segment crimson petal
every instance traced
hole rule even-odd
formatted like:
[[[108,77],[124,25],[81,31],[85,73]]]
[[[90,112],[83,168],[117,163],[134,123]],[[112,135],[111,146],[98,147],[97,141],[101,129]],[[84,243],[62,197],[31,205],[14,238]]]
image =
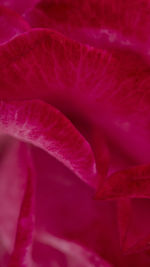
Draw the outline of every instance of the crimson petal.
[[[83,118],[98,124],[101,129],[107,137],[112,139],[112,143],[118,146],[117,151],[122,151],[134,160],[135,163],[148,163],[150,154],[149,135],[149,123],[150,119],[149,104],[149,98],[150,92],[149,88],[150,76],[150,67],[142,58],[135,53],[117,52],[110,53],[104,50],[98,50],[85,46],[79,44],[70,40],[55,32],[38,29],[23,35],[0,47],[0,56],[1,64],[0,71],[1,93],[1,99],[9,100],[26,99],[42,99],[57,107],[71,118],[72,114],[79,117],[79,115]]]
[[[27,22],[19,15],[15,12],[9,9],[2,6],[0,6],[0,26],[1,24],[0,31],[0,44],[4,43],[8,41],[12,38],[20,34],[29,30],[30,28]]]
[[[134,167],[128,169],[123,171],[117,172],[113,174],[105,180],[103,187],[99,188],[99,190],[97,194],[97,197],[101,199],[106,199],[135,198],[150,198],[150,166],[149,164],[147,165],[142,165]]]
[[[24,1],[16,0],[0,0],[0,5],[2,5],[6,7],[10,8],[20,13],[23,13],[34,6],[38,1],[39,0],[28,0]]]
[[[34,192],[33,177],[33,173],[31,165],[31,161],[30,161],[27,172],[27,177],[25,193],[23,199],[22,203],[18,220],[17,230],[15,243],[13,251],[10,260],[9,267],[26,267],[30,266],[32,261],[31,257],[32,237],[34,225],[34,217],[33,202]]]
[[[144,250],[148,250],[150,248],[149,244],[150,238],[150,232],[149,228],[150,218],[149,214],[150,200],[146,199],[137,199],[131,200],[127,199],[129,200],[124,200],[118,201],[122,204],[119,204],[119,214],[118,218],[120,223],[120,227],[121,233],[124,235],[121,235],[122,243],[122,248],[124,252],[124,253],[129,254],[138,253]]]
[[[32,101],[18,102],[1,102],[0,107],[0,128],[3,133],[6,133],[23,140],[31,143],[37,146],[42,148],[48,152],[62,162],[68,167],[72,170],[83,180],[90,185],[96,187],[98,180],[98,178],[95,161],[93,153],[89,144],[81,135],[66,117],[62,114],[56,109],[49,105],[41,101],[37,100]]]
[[[0,265],[3,266],[8,266],[9,255],[12,253],[14,247],[16,231],[17,231],[17,221],[19,216],[21,205],[23,198],[27,181],[28,163],[27,153],[27,149],[26,145],[22,143],[12,139],[11,137],[5,136],[0,136],[0,140],[1,144],[0,145],[1,150],[0,161],[1,162],[0,167],[0,174],[1,172],[0,180],[0,204],[1,208],[0,213],[0,254],[1,252]]]
[[[117,204],[118,222],[119,226],[118,224],[119,229],[120,241],[121,246],[124,250],[124,243],[125,243],[128,230],[129,226],[130,226],[131,212],[132,212],[131,203],[130,199],[122,199],[124,200],[119,200]]]
[[[35,162],[37,177],[36,204],[36,228],[37,236],[41,231],[45,231],[51,235],[59,237],[60,239],[67,240],[80,245],[99,255],[110,262],[117,262],[119,257],[118,252],[119,247],[118,236],[116,238],[116,225],[114,205],[111,203],[96,201],[93,198],[94,190],[86,185],[81,179],[76,179],[75,175],[66,167],[55,159],[51,157],[46,153],[38,148],[34,147],[32,149],[34,162]],[[54,248],[48,251],[46,246],[43,247],[36,242],[33,246],[33,258],[43,266],[48,266],[49,258],[51,254],[53,259],[56,255],[57,261],[61,263],[60,256],[53,252]],[[111,222],[111,228],[110,225],[110,220]]]
[[[44,27],[54,29],[61,32],[67,36],[84,43],[88,43],[97,47],[112,47],[118,45],[128,47],[132,47],[132,43],[137,45],[137,41],[142,43],[149,42],[150,13],[150,4],[148,0],[135,0],[131,1],[113,0],[106,1],[98,0],[85,0],[69,1],[63,0],[59,1],[53,0],[42,0],[25,16],[33,27]]]
[[[68,264],[68,266],[77,267],[88,267],[86,266],[93,267],[97,267],[102,265],[104,267],[111,267],[112,265],[107,262],[101,257],[92,251],[89,250],[89,249],[74,242],[73,242],[59,238],[46,232],[37,233],[36,238],[37,241],[50,247],[51,248],[52,247],[63,253],[66,257],[66,260]]]
[[[75,175],[68,169],[55,159],[51,157],[46,153],[38,148],[34,147],[32,149],[34,162],[35,162],[37,177],[36,204],[36,233],[46,232],[61,239],[78,244],[94,252],[102,257],[116,266],[120,266],[124,267],[131,266],[141,266],[148,267],[150,263],[150,258],[146,251],[143,251],[138,254],[129,255],[125,255],[120,248],[118,228],[116,217],[116,207],[114,201],[95,201],[92,197],[94,191],[79,179],[76,179]],[[45,245],[35,242],[33,246],[33,255],[34,261],[38,262],[43,266],[51,266],[49,259],[50,256],[52,261],[57,260],[59,265],[61,266],[61,261],[64,261],[64,255],[60,253],[52,246],[49,248]],[[148,226],[149,221],[145,224],[145,218],[144,220],[144,224]],[[143,213],[139,215],[143,218]],[[142,227],[142,218],[140,221]],[[139,217],[136,217],[137,222]]]

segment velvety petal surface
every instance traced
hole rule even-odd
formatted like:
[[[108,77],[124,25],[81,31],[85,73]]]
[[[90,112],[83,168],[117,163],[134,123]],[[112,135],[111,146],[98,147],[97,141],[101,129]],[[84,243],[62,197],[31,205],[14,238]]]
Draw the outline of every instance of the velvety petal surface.
[[[141,251],[137,254],[129,255],[125,255],[120,247],[116,207],[114,202],[95,200],[93,198],[93,191],[84,183],[79,179],[78,179],[66,168],[60,163],[50,156],[37,148],[33,147],[33,158],[35,163],[37,175],[36,202],[36,230],[37,234],[43,232],[53,237],[52,238],[51,242],[55,240],[55,237],[60,238],[60,240],[72,242],[91,251],[104,259],[114,266],[118,267],[122,266],[128,267],[135,266],[139,267],[141,266],[148,267],[150,263],[149,253]],[[66,261],[66,256],[58,252],[58,246],[56,247],[44,244],[35,237],[33,249],[33,255],[34,261],[39,262],[45,266],[50,266],[49,257],[60,266],[62,261],[68,267],[69,265]],[[141,205],[141,211],[138,215],[138,204],[135,216],[135,220],[139,220],[139,216],[143,216]],[[139,232],[138,237],[143,234],[140,231],[139,223],[137,223],[138,230]],[[65,248],[62,245],[61,252]],[[142,225],[142,220],[139,221]],[[146,208],[145,210],[145,217],[146,215]],[[134,227],[135,222],[134,220],[133,225]],[[62,243],[60,241],[60,248]],[[145,223],[146,216],[144,220]]]
[[[97,125],[106,137],[113,155],[111,159],[117,162],[123,158],[122,162],[132,162],[132,164],[143,163],[148,163],[150,154],[149,135],[149,121],[150,117],[149,106],[150,93],[149,88],[149,77],[150,68],[148,63],[138,54],[121,51],[111,53],[105,50],[99,50],[81,45],[68,39],[57,33],[47,30],[42,30],[34,30],[15,39],[0,48],[0,54],[1,66],[0,70],[1,94],[1,99],[33,99],[37,98],[42,99],[57,107],[72,120],[76,119],[80,117],[80,123],[84,125],[87,121]]]
[[[36,240],[41,244],[49,246],[49,251],[51,251],[51,248],[55,249],[59,251],[64,254],[65,259],[61,265],[59,265],[59,259],[58,261],[57,257],[54,259],[49,258],[49,265],[46,266],[52,266],[56,264],[59,266],[64,267],[68,266],[77,267],[97,267],[102,265],[104,267],[109,267],[113,266],[111,265],[95,253],[84,247],[73,242],[60,238],[57,237],[45,232],[38,232],[36,236]],[[41,255],[37,257],[36,258],[40,257],[38,258],[42,259]]]
[[[17,102],[11,102],[9,103],[1,101],[0,106],[0,129],[3,133],[8,134],[42,148],[52,155],[60,161],[64,163],[68,168],[74,171],[74,173],[91,186],[96,187],[99,180],[94,155],[92,150],[88,142],[84,138],[76,129],[68,119],[60,112],[55,108],[50,105],[38,100],[31,100],[33,101]]]
[[[73,1],[63,0],[59,1],[55,0],[41,0],[35,6],[26,16],[27,19],[33,27],[45,27],[57,30],[75,40],[98,47],[105,47],[109,48],[122,46],[137,49],[141,49],[141,43],[146,47],[145,43],[149,43],[150,12],[150,4],[148,0],[132,0],[134,1],[112,0],[107,1],[99,0],[79,0]]]
[[[126,199],[122,199],[117,202],[117,211],[118,225],[120,240],[120,244],[122,249],[124,249],[126,238],[128,233],[129,225],[130,227],[130,222],[132,214],[132,207],[131,200],[127,198]]]
[[[149,249],[149,244],[150,236],[149,225],[150,221],[149,212],[150,204],[149,200],[145,199],[142,200],[138,199],[131,201],[131,198],[149,198],[149,180],[150,174],[149,169],[149,165],[145,165],[143,166],[139,166],[116,173],[106,179],[102,187],[99,191],[98,196],[103,199],[118,199],[118,223],[120,235],[120,243],[123,250],[127,253],[137,253],[140,251]]]
[[[18,218],[17,229],[14,247],[11,256],[9,264],[9,267],[26,267],[33,266],[32,263],[31,248],[32,250],[32,237],[34,229],[34,183],[33,174],[32,163],[31,159],[28,154],[28,159],[30,159],[30,161],[28,164],[26,183],[25,191],[20,210],[20,213]]]
[[[27,150],[26,145],[15,140],[10,137],[1,135],[0,138],[1,145],[0,170],[1,175],[0,176],[0,207],[1,205],[0,214],[0,265],[6,267],[4,266],[8,266],[9,257],[13,250],[15,242],[15,238],[17,229],[17,223],[20,212],[21,206],[24,196],[25,189],[27,181],[28,164],[27,163]]]
[[[149,198],[150,196],[150,165],[140,165],[120,172],[116,172],[106,179],[104,184],[102,188],[100,188],[98,194],[97,192],[97,196],[103,199],[109,199],[130,198]]]
[[[0,31],[0,44],[4,43],[8,41],[14,37],[20,34],[29,30],[30,28],[27,22],[19,15],[15,12],[9,9],[2,6],[0,6],[0,26],[1,24]]]
[[[149,244],[150,236],[150,232],[149,228],[150,220],[149,210],[150,206],[150,201],[147,199],[135,199],[133,200],[123,200],[119,201],[119,216],[120,230],[124,230],[125,231],[121,231],[121,244],[123,249],[126,254],[131,253],[133,253],[132,254],[141,252],[143,250],[147,250],[147,254],[150,255],[150,248]]]
[[[88,121],[90,126],[94,124],[102,136],[105,136],[110,151],[110,165],[109,172],[110,174],[119,169],[142,163],[149,163],[150,150],[149,139],[149,121],[150,117],[149,106],[149,74],[150,68],[148,62],[136,53],[123,52],[119,51],[109,52],[105,50],[97,50],[93,48],[79,44],[66,38],[59,34],[48,30],[42,30],[34,30],[15,39],[5,45],[0,47],[0,52],[1,66],[0,70],[1,92],[1,99],[9,101],[39,98],[55,106],[68,116],[75,125],[80,113],[80,124],[84,127]],[[39,119],[38,114],[45,114],[49,113],[45,107],[50,105],[44,104],[42,111],[37,104],[36,111],[25,109],[22,102],[18,102],[19,108],[11,103],[2,102],[2,108],[3,126],[9,133],[41,147],[49,152],[64,163],[86,182],[93,186],[93,174],[97,174],[96,164],[94,160],[94,154],[100,151],[96,152],[97,142],[92,144],[92,136],[96,135],[88,133],[89,142],[95,149],[93,155],[90,145],[76,132],[77,140],[84,140],[81,154],[76,154],[77,148],[73,148],[74,140],[69,141],[75,129],[67,119],[69,126],[62,137],[65,137],[66,151],[59,149],[61,144],[59,137],[54,135],[59,132],[59,122],[50,134],[44,130],[46,124],[46,131],[53,120],[50,122],[47,116],[44,122]],[[99,197],[107,199],[116,198],[122,198],[145,197],[149,196],[149,168],[137,167],[128,171],[116,173],[111,176],[100,190]],[[144,260],[145,266],[149,266],[149,257],[144,254],[140,254],[139,258],[133,257],[126,258],[125,266],[129,266],[135,264],[140,267]],[[110,248],[111,252],[105,251],[105,245],[102,251],[98,251],[98,254],[105,258],[108,256],[113,263],[115,257],[117,258],[116,262],[120,261],[113,253],[113,246]],[[57,120],[66,123],[65,117],[60,112]],[[87,242],[83,241],[87,238],[84,234],[82,240],[83,245],[89,246],[91,235]],[[94,247],[97,253],[97,247],[96,239],[93,238],[93,242],[90,249]],[[128,221],[125,223],[123,235],[125,234]],[[103,173],[106,175],[108,169],[105,165]],[[53,138],[54,144],[50,142],[52,133],[54,134]],[[106,242],[106,235],[102,240],[103,246]],[[69,131],[71,126],[71,134],[68,136]],[[93,234],[93,225],[90,229]],[[141,239],[145,241],[144,234]],[[105,235],[107,230],[103,228]],[[82,161],[76,160],[81,157]],[[70,232],[75,233],[73,228]],[[18,119],[18,114],[22,118]],[[56,139],[60,142],[55,143]],[[93,236],[97,237],[97,233]],[[116,250],[118,254],[118,246]],[[121,258],[121,265],[123,261]]]
[[[16,11],[20,13],[24,13],[25,12],[29,9],[33,7],[34,7],[34,5],[39,1],[37,0],[28,0],[24,1],[16,0],[0,0],[0,5],[2,5],[6,7],[11,8],[11,9]]]

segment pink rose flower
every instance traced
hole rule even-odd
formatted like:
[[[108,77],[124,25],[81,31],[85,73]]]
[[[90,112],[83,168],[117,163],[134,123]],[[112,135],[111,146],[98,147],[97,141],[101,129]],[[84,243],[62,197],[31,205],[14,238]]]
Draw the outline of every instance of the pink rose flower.
[[[112,267],[150,267],[150,262],[150,108],[150,4],[149,0],[49,0],[32,0],[28,1],[10,0],[0,0],[0,15],[0,177],[0,266],[5,267]]]

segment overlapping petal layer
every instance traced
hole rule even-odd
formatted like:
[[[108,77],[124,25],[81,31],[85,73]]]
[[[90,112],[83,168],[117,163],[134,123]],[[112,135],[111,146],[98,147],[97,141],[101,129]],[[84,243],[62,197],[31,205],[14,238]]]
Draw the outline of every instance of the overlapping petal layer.
[[[128,200],[127,199],[119,201],[119,217],[118,217],[120,225],[120,236],[122,248],[126,254],[134,254],[139,253],[144,250],[147,250],[147,254],[149,255],[149,251],[150,247],[149,243],[150,239],[150,229],[149,231],[150,217],[149,213],[150,201],[147,199],[140,199]]]
[[[123,266],[124,267],[135,266],[140,267],[144,262],[144,266],[148,267],[150,263],[149,254],[145,251],[138,251],[139,254],[127,255],[120,249],[116,207],[114,201],[102,201],[93,199],[93,190],[80,180],[75,177],[68,169],[44,152],[34,147],[32,151],[37,173],[36,209],[36,230],[37,234],[43,231],[67,241],[70,241],[76,244],[78,244],[92,251],[117,267]],[[45,245],[40,244],[35,241],[33,251],[33,255],[34,261],[42,263],[46,266],[50,265],[49,260],[49,256],[52,260],[52,262],[56,260],[61,267],[61,261],[66,261],[63,255],[59,255],[57,248],[49,248]],[[129,241],[131,236],[134,236],[134,241],[144,236],[148,229],[149,219],[146,215],[146,208],[148,210],[148,202],[142,213],[142,202],[141,204],[141,212],[138,214],[139,201],[136,205],[135,219],[133,221],[129,235]],[[139,235],[133,234],[134,225],[136,226]],[[145,225],[145,229],[142,234],[142,225]],[[66,263],[66,267],[70,266]]]
[[[2,5],[6,7],[10,8],[20,13],[24,13],[25,12],[29,9],[33,7],[34,7],[34,5],[39,1],[37,0],[28,0],[24,1],[16,0],[0,0],[0,5]]]
[[[120,244],[123,249],[124,249],[126,238],[127,238],[128,230],[130,226],[130,222],[132,214],[132,207],[131,200],[129,199],[122,199],[117,202],[117,207],[118,223],[119,232],[120,240]]]
[[[113,174],[109,177],[106,180],[103,186],[103,188],[100,188],[98,193],[97,194],[98,197],[104,199],[109,199],[130,198],[150,198],[150,166],[149,164],[147,165],[140,165],[123,171],[117,172]]]
[[[32,257],[31,253],[32,245],[32,239],[34,228],[34,196],[35,198],[34,189],[34,179],[33,175],[32,162],[28,151],[28,161],[26,182],[23,199],[21,204],[20,213],[18,218],[16,235],[14,247],[11,256],[9,264],[9,267],[27,267],[32,266]]]
[[[113,259],[117,257],[117,253],[116,243],[112,246],[114,240],[118,240],[112,237],[116,235],[115,220],[115,209],[113,204],[105,202],[99,203],[93,199],[93,190],[80,180],[75,177],[69,170],[53,158],[49,157],[46,153],[33,147],[32,151],[37,173],[36,209],[36,229],[37,235],[42,231],[46,232],[61,239],[78,244],[100,255],[107,260],[113,262]],[[40,247],[36,242],[33,249],[33,257],[37,262],[45,258],[46,262],[48,264],[48,257],[44,256],[47,250],[45,246],[40,256],[37,253]],[[111,226],[114,230],[113,233],[109,225],[111,219]],[[52,259],[54,260],[55,254],[52,253]],[[44,183],[41,177],[41,173],[44,178]],[[56,253],[59,265],[59,258]],[[109,241],[109,247],[107,244]]]
[[[61,264],[61,267],[71,266],[74,267],[97,267],[102,265],[104,267],[109,267],[113,266],[111,265],[95,253],[84,247],[73,242],[65,240],[66,239],[59,238],[48,233],[43,232],[39,232],[36,237],[37,241],[45,245],[49,246],[49,249],[54,248],[61,252],[65,255],[66,259],[66,265],[65,262]]]
[[[96,187],[99,179],[97,171],[93,152],[88,142],[82,136],[65,116],[56,109],[49,105],[41,101],[32,100],[34,101],[16,102],[1,102],[0,107],[0,126],[1,132],[9,134],[13,136],[42,148],[59,160],[72,170],[74,171],[74,173],[87,183],[94,187]]]
[[[132,198],[149,198],[150,194],[149,190],[150,178],[150,172],[149,165],[138,166],[120,172],[116,172],[106,179],[102,187],[97,194],[100,199],[114,199],[118,200],[118,223],[120,234],[120,239],[121,245],[123,249],[126,253],[136,253],[145,249],[149,249],[149,244],[150,236],[149,225],[150,221],[149,212],[150,203],[149,200],[137,200],[131,201]]]
[[[97,171],[106,177],[107,172],[112,173],[118,169],[122,169],[136,164],[149,163],[150,153],[149,137],[150,133],[150,113],[149,109],[150,97],[149,76],[150,72],[149,59],[145,60],[144,56],[148,50],[142,51],[142,56],[135,52],[97,50],[91,47],[82,45],[68,39],[60,34],[47,30],[38,29],[23,35],[0,47],[0,56],[1,64],[0,68],[1,98],[5,102],[1,102],[1,125],[4,132],[43,148],[62,162],[87,183],[96,188],[97,183]],[[149,42],[149,1],[141,0],[135,8],[135,2],[112,1],[108,3],[100,1],[82,1],[78,2],[62,1],[43,1],[28,15],[31,25],[49,27],[57,30],[78,41],[96,46],[109,48],[123,46],[136,50],[142,49],[144,40],[146,47]],[[134,233],[134,228],[130,223],[132,215],[132,207],[129,198],[149,197],[150,193],[149,182],[150,165],[145,165],[112,174],[100,189],[98,196],[107,199],[119,199],[119,217],[121,240],[125,249],[133,253],[148,247],[149,239],[149,232],[144,231],[136,237]],[[9,102],[13,100],[36,99],[43,100],[55,106],[68,116],[79,129],[84,127],[87,123],[89,127],[86,135],[88,143],[69,121],[64,116],[51,106],[39,101]],[[127,259],[124,264],[121,258],[116,260],[117,264],[127,266],[140,266],[144,262],[145,266],[149,266],[149,260],[145,254],[140,254],[139,258]],[[110,165],[108,169],[108,155],[106,147],[100,136],[104,136],[110,151]],[[114,260],[112,255],[102,249],[104,257],[109,254],[109,259]],[[92,247],[97,250],[95,238]],[[138,220],[138,212],[133,221]],[[138,228],[142,228],[141,219]],[[87,239],[85,234],[81,241]],[[103,237],[103,246],[106,241]],[[85,245],[89,245],[89,241]],[[101,255],[101,251],[97,252]]]
[[[1,173],[0,180],[0,204],[1,208],[0,217],[0,255],[1,253],[0,264],[2,266],[8,266],[9,257],[13,250],[15,242],[15,237],[18,230],[17,224],[18,218],[20,215],[21,204],[24,197],[25,188],[27,184],[28,166],[27,146],[24,144],[14,140],[10,137],[4,136],[0,136],[1,144],[1,153],[0,166]],[[23,249],[20,247],[21,251]]]
[[[80,118],[80,121],[84,124],[86,120],[98,125],[100,129],[113,145],[118,154],[125,154],[128,161],[133,161],[133,163],[148,163],[150,154],[149,135],[149,123],[150,117],[149,106],[150,92],[149,87],[150,75],[150,66],[140,56],[135,53],[119,52],[110,53],[105,50],[97,50],[74,42],[66,38],[61,35],[48,30],[34,30],[13,40],[0,48],[0,54],[1,66],[0,70],[1,94],[1,98],[6,100],[27,99],[32,99],[36,98],[44,100],[57,107],[71,118]]]
[[[79,0],[73,1],[63,0],[59,1],[55,0],[41,0],[26,16],[27,19],[33,27],[45,27],[57,30],[75,40],[98,47],[105,47],[110,48],[122,46],[137,49],[141,49],[139,42],[146,46],[149,42],[150,13],[150,4],[148,0],[136,0],[132,1],[114,0],[105,1],[101,0]]]
[[[28,31],[30,28],[27,22],[19,15],[15,12],[9,9],[2,6],[0,6],[0,25],[1,23],[0,32],[0,44],[4,43],[8,41],[12,38],[18,35],[19,35],[24,32]]]

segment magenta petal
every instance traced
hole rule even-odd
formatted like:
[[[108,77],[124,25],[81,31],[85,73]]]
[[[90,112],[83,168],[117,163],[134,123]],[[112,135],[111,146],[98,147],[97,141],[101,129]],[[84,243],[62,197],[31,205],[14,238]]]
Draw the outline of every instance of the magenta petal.
[[[35,162],[37,177],[36,204],[36,229],[37,235],[42,231],[47,232],[51,235],[59,237],[60,239],[67,240],[86,248],[101,257],[111,262],[119,256],[118,253],[119,244],[117,243],[118,237],[116,239],[116,225],[114,209],[112,203],[101,203],[93,199],[93,190],[82,181],[76,178],[74,174],[62,164],[55,159],[51,157],[45,152],[33,147],[33,158]],[[35,244],[33,255],[34,260],[39,261],[42,266],[48,266],[49,258],[51,254],[44,251],[47,251],[45,245],[41,252],[39,245]],[[58,262],[60,257],[57,254]],[[42,264],[46,261],[47,265]],[[116,242],[118,246],[116,249]],[[73,266],[68,264],[67,266]],[[110,225],[110,220],[111,222],[111,228]]]
[[[145,251],[138,253],[140,254],[127,255],[120,249],[118,227],[116,213],[116,207],[113,201],[97,201],[93,199],[93,190],[79,179],[62,164],[55,159],[51,157],[46,153],[38,148],[33,147],[32,150],[36,168],[37,178],[36,203],[36,233],[46,232],[53,236],[57,236],[58,238],[78,244],[92,251],[109,262],[114,266],[120,267],[137,266],[141,266],[148,267],[150,263],[150,258]],[[45,267],[50,266],[49,257],[52,261],[56,261],[60,267],[62,262],[66,262],[66,260],[63,253],[59,252],[52,245],[50,249],[45,245],[40,244],[35,241],[33,247],[33,260]],[[70,266],[67,262],[65,266],[70,267]],[[137,220],[140,217],[136,217]]]
[[[29,30],[30,28],[27,22],[23,20],[23,18],[13,11],[8,9],[9,8],[5,8],[2,6],[0,6],[0,26],[1,24],[0,31],[0,44],[8,41],[14,37],[20,34]]]
[[[20,267],[28,267],[31,263],[31,247],[32,243],[33,223],[33,185],[31,169],[28,169],[28,174],[25,192],[21,207],[17,228],[16,239],[14,249],[12,253],[9,265],[11,267],[15,267],[13,266]]]
[[[55,106],[68,116],[79,118],[98,124],[101,130],[107,138],[111,140],[114,146],[113,152],[119,151],[122,156],[123,153],[136,164],[148,163],[150,155],[149,132],[149,126],[150,116],[149,105],[150,93],[149,86],[150,78],[149,73],[150,69],[148,64],[139,56],[135,53],[117,52],[110,53],[105,50],[99,50],[82,45],[72,41],[57,33],[49,30],[37,29],[23,35],[0,47],[0,58],[1,64],[0,69],[1,99],[6,100],[35,99],[41,99]]]
[[[97,194],[97,197],[101,199],[110,199],[131,198],[150,198],[150,165],[139,165],[141,166],[133,167],[131,168],[123,171],[117,172],[113,174],[105,180],[103,187],[99,188],[99,190]]]
[[[1,254],[0,263],[1,266],[7,266],[6,262],[1,262],[2,258],[3,260],[2,249],[7,256],[7,262],[9,257],[12,252],[14,245],[15,241],[15,237],[17,229],[17,223],[23,198],[26,185],[27,174],[28,170],[27,163],[27,150],[26,145],[15,140],[10,137],[5,137],[1,136],[0,139],[1,143],[0,148],[1,148],[0,167],[0,208],[0,254]]]
[[[119,200],[117,204],[118,219],[118,223],[120,239],[120,243],[123,250],[124,250],[126,240],[130,223],[132,211],[132,208],[130,199],[121,199],[123,200]]]
[[[112,265],[107,262],[101,257],[95,253],[89,250],[89,249],[74,242],[69,241],[61,238],[59,238],[46,232],[38,232],[36,236],[36,240],[41,243],[50,247],[51,248],[52,247],[61,252],[65,255],[68,266],[75,267],[88,267],[86,266],[93,267],[97,267],[101,266],[106,267],[111,267]],[[65,264],[63,265],[62,263],[61,267],[66,266]],[[49,261],[51,260],[50,258]]]
[[[122,247],[125,253],[129,254],[138,253],[144,250],[146,250],[150,248],[150,243],[149,245],[150,237],[150,231],[149,227],[150,221],[150,216],[149,212],[150,204],[150,200],[145,199],[139,200],[141,199],[138,199],[130,201],[130,207],[128,210],[130,209],[130,213],[129,211],[127,212],[127,206],[126,208],[126,212],[125,211],[125,206],[123,207],[122,205],[122,213],[119,213],[123,215],[122,220],[126,213],[126,221],[129,221],[128,222],[124,228],[125,229],[126,228],[123,242]],[[120,218],[121,220],[121,215]]]
[[[109,167],[110,159],[110,155],[109,150],[107,145],[107,141],[102,132],[101,129],[100,129],[94,125],[87,125],[83,131],[82,130],[79,126],[79,131],[80,129],[82,134],[83,134],[91,146],[93,153],[95,158],[96,166],[99,176],[100,180],[99,182],[101,183],[107,175]]]
[[[12,267],[26,267],[30,266],[32,260],[31,259],[31,247],[32,243],[33,225],[34,220],[33,205],[33,199],[34,195],[33,188],[33,175],[31,166],[31,162],[28,167],[27,174],[27,178],[25,191],[19,215],[17,228],[16,237],[14,248],[11,256],[9,266]]]
[[[10,8],[20,13],[23,13],[34,6],[38,1],[39,0],[27,0],[23,1],[17,0],[0,0],[0,5],[2,5],[6,7]]]
[[[5,102],[1,102],[0,109],[0,128],[2,132],[6,133],[23,140],[31,143],[37,146],[42,148],[52,155],[60,161],[64,163],[67,167],[74,171],[80,178],[93,187],[97,186],[98,178],[95,161],[93,153],[89,144],[81,135],[66,117],[56,109],[50,105],[38,100],[33,101],[19,102],[13,102],[9,103]]]
[[[74,111],[74,107],[78,108],[78,112],[86,111],[85,106],[89,108],[89,104],[94,100],[94,105],[102,92],[106,90],[104,87],[106,80],[103,81],[103,72],[105,69],[107,75],[107,67],[112,68],[111,64],[111,55],[104,50],[98,50],[83,46],[66,38],[62,35],[46,29],[37,29],[29,32],[16,38],[7,44],[0,47],[0,58],[1,64],[0,68],[1,96],[0,94],[1,99],[9,99],[13,100],[20,99],[33,99],[38,98],[54,104],[71,113]],[[107,76],[112,75],[109,72]],[[99,82],[102,78],[102,84]]]
[[[62,0],[58,1],[54,0],[41,0],[26,16],[30,23],[34,27],[44,27],[54,29],[61,32],[67,36],[79,41],[99,47],[112,47],[118,45],[131,46],[130,42],[136,43],[136,41],[144,42],[149,40],[150,14],[150,4],[148,0],[133,0],[132,2],[128,0],[124,1],[120,0],[111,0],[107,1],[97,0],[82,0],[70,1]]]

